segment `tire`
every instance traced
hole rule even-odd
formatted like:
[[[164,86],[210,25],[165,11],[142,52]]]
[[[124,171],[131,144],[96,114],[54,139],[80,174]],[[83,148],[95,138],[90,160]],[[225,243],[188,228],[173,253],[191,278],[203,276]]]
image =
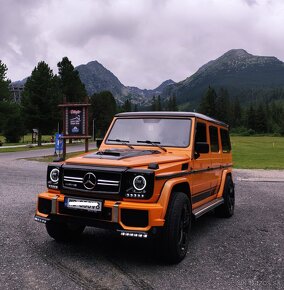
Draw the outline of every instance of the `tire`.
[[[227,176],[226,178],[223,195],[224,201],[224,203],[215,209],[215,212],[218,217],[222,217],[227,218],[231,217],[234,213],[235,202],[235,198],[234,185],[231,176]]]
[[[179,192],[174,192],[168,207],[165,224],[161,234],[160,245],[160,258],[166,262],[171,264],[175,264],[180,262],[186,256],[189,242],[189,236],[191,225],[191,206],[189,198],[183,193]]]
[[[50,221],[46,223],[46,229],[50,237],[51,237],[57,241],[60,242],[74,241],[74,240],[78,239],[83,232],[85,228],[85,226],[84,225],[72,224],[62,223],[51,221]]]

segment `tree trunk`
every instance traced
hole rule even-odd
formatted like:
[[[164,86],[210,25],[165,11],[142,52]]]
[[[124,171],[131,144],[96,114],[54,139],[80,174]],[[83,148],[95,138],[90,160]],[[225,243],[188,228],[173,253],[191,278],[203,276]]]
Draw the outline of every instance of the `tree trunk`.
[[[40,131],[38,133],[38,146],[41,146],[42,144],[42,135]]]

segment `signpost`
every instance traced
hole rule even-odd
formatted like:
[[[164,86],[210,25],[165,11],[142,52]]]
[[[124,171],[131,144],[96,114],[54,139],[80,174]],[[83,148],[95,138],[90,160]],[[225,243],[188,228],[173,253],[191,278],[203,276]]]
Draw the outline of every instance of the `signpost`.
[[[63,160],[66,156],[66,139],[85,139],[85,152],[88,152],[88,141],[92,137],[88,135],[88,107],[91,105],[87,103],[79,104],[81,103],[67,103],[58,105],[63,109],[63,133],[61,137],[63,141]]]
[[[60,155],[63,150],[63,143],[62,134],[56,133],[55,138],[55,151],[58,156],[60,156]]]

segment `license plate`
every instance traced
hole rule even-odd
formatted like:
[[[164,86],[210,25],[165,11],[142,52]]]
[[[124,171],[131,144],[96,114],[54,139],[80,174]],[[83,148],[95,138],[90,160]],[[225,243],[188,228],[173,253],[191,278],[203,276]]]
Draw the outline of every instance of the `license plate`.
[[[76,209],[89,211],[96,212],[101,212],[102,210],[102,201],[94,200],[89,200],[74,198],[65,198],[64,205],[65,203],[65,207],[72,209]]]

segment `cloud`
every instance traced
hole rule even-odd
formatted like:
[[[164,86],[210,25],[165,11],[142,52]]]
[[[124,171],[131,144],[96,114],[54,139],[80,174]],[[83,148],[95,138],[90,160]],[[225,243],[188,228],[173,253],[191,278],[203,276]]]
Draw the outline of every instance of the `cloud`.
[[[14,80],[22,78],[30,74],[32,70],[39,60],[44,60],[56,71],[56,64],[64,56],[68,56],[76,66],[96,59],[110,70],[126,85],[134,85],[143,88],[153,88],[157,86],[163,81],[170,78],[179,81],[194,73],[199,67],[210,60],[217,58],[223,53],[232,48],[243,48],[252,54],[265,55],[273,55],[284,60],[284,54],[282,40],[284,33],[284,2],[279,0],[235,0],[229,1],[207,0],[164,0],[84,0],[80,1],[72,0],[49,0],[7,1],[1,0],[0,19],[0,57],[7,65],[9,69],[8,74]]]

